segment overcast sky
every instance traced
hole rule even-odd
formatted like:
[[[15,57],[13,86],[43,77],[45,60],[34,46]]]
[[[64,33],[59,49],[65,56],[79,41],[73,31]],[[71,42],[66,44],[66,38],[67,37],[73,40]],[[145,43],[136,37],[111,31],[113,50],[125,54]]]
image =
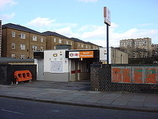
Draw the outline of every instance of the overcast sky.
[[[19,24],[40,32],[51,31],[59,33],[68,37],[74,37],[78,38],[82,40],[91,42],[101,46],[106,46],[106,25],[104,24],[103,7],[107,6],[111,13],[111,26],[109,26],[109,34],[110,46],[114,47],[119,46],[119,41],[123,39],[137,38],[141,38],[148,37],[152,39],[152,43],[158,43],[158,0],[0,0],[0,19],[2,20],[2,24],[10,23]]]

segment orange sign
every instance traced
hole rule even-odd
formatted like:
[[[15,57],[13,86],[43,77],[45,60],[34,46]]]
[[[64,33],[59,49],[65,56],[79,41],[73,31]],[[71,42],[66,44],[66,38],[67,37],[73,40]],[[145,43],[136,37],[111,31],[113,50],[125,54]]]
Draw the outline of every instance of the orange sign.
[[[79,52],[79,58],[94,58],[94,54],[93,51],[83,51]]]

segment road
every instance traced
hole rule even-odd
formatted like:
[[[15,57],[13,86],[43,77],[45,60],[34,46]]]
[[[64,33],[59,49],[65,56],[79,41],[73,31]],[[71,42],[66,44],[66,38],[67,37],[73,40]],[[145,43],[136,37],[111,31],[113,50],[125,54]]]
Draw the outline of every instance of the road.
[[[7,98],[0,97],[0,119],[128,119],[157,119],[158,117],[158,113],[148,112],[129,111],[121,110],[117,110],[98,108],[87,107],[75,106],[59,104],[48,103],[44,102],[30,101],[26,100],[22,100]]]

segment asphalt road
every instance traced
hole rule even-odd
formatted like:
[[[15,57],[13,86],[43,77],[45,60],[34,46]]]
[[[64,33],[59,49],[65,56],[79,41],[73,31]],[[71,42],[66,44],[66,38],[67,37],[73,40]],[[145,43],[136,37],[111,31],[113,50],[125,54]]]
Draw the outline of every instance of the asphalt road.
[[[22,100],[8,98],[4,98],[0,97],[0,119],[157,119],[158,117],[158,113],[146,112],[131,111],[119,110],[106,109],[98,108],[87,107],[75,106],[66,105],[47,103],[34,101]]]

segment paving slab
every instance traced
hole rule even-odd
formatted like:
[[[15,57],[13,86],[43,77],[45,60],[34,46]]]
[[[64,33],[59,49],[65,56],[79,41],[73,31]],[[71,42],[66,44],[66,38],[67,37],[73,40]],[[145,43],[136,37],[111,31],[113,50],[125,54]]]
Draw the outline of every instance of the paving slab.
[[[75,105],[85,106],[102,108],[121,109],[129,110],[142,111],[149,111],[158,112],[158,94],[141,93],[137,93],[111,92],[91,91],[83,90],[75,90],[57,89],[53,89],[49,84],[49,86],[44,88],[39,87],[39,84],[36,88],[35,84],[34,87],[30,86],[27,83],[27,86],[19,85],[9,85],[11,86],[5,85],[0,85],[0,96],[3,97],[14,98],[32,100],[48,102]]]

